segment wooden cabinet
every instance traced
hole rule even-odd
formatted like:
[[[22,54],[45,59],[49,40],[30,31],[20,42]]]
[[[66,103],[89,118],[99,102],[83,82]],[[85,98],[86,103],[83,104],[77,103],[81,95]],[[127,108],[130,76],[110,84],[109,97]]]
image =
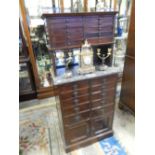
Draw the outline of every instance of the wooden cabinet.
[[[63,49],[67,49],[77,47],[81,47],[82,41],[87,38],[89,43],[93,45],[105,44],[109,43],[113,43],[114,27],[114,21],[116,12],[104,12],[100,13],[94,12],[96,13],[77,13],[49,14],[43,14],[43,16],[41,16],[45,19],[46,27],[46,31],[48,35],[50,50]]]
[[[109,75],[104,77],[94,78],[87,80],[83,80],[78,82],[74,82],[67,84],[62,84],[55,87],[58,93],[57,100],[57,108],[59,112],[61,111],[60,125],[64,133],[63,135],[64,139],[65,147],[67,152],[79,147],[79,146],[83,146],[87,143],[91,143],[98,140],[98,138],[102,138],[109,135],[112,135],[112,124],[114,112],[115,93],[116,89],[117,78],[117,74],[112,74],[114,75]]]
[[[119,103],[120,108],[125,108],[130,109],[134,114],[135,110],[135,4],[134,4],[135,2],[133,1],[131,16],[131,20],[129,30],[129,34],[127,46],[127,52],[125,58],[125,62],[123,74],[122,83],[122,87],[120,99],[120,105]]]
[[[75,80],[73,76],[71,82],[62,83],[62,79],[58,78],[59,84],[55,83],[55,79],[62,75],[58,75],[56,71],[56,64],[53,65],[55,72],[55,76],[53,79],[54,90],[56,95],[57,109],[58,111],[60,128],[66,152],[79,148],[97,141],[98,140],[104,138],[113,134],[112,130],[112,126],[114,111],[115,92],[116,88],[117,76],[117,72],[109,73],[105,76],[105,72],[101,76],[97,76],[96,72],[92,78],[85,76],[85,80],[84,78]],[[43,16],[45,23],[46,34],[48,39],[49,46],[49,50],[53,55],[53,60],[57,59],[56,55],[58,51],[63,51],[67,55],[69,51],[73,50],[77,48],[81,48],[82,43],[86,38],[91,45],[92,45],[94,58],[93,61],[94,66],[101,64],[101,60],[97,56],[97,48],[102,48],[102,54],[107,55],[108,47],[113,49],[114,27],[114,23],[116,12],[110,11],[112,12],[101,12],[79,13],[48,14],[43,14]],[[106,61],[106,65],[111,66],[113,51],[111,55]],[[72,67],[73,71],[76,68]],[[73,75],[74,76],[80,76],[78,75]]]

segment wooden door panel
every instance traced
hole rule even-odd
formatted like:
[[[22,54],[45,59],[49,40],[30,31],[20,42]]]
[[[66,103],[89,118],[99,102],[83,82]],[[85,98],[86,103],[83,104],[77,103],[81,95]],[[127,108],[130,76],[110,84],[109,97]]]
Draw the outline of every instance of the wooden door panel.
[[[92,120],[92,125],[91,123],[92,127],[92,133],[93,135],[97,135],[109,130],[110,129],[112,128],[112,116],[108,116],[106,117],[102,117],[95,119]]]
[[[104,116],[106,116],[106,115],[111,113],[112,114],[114,110],[114,104],[111,104],[103,108],[97,107],[94,108],[91,112],[91,116],[92,118],[96,118]]]
[[[90,110],[90,106],[88,101],[87,104],[80,105],[76,105],[72,107],[68,108],[66,108],[63,110],[64,116],[73,116],[79,113],[89,111]]]
[[[90,135],[90,122],[88,121],[86,121],[82,123],[70,128],[66,128],[65,137],[67,145],[68,144],[76,143],[77,142],[85,139],[89,137]]]
[[[64,120],[63,118],[64,122],[65,127],[68,127],[73,126],[84,121],[86,121],[90,119],[89,115],[90,117],[90,112],[89,111],[87,112],[80,113],[78,112],[74,114],[76,115],[72,116],[64,116]]]
[[[125,63],[123,77],[122,81],[122,85],[121,96],[120,95],[121,102],[128,106],[131,110],[132,109],[133,112],[135,108],[135,70],[134,68],[135,64],[135,60],[128,57],[126,57],[126,61]]]

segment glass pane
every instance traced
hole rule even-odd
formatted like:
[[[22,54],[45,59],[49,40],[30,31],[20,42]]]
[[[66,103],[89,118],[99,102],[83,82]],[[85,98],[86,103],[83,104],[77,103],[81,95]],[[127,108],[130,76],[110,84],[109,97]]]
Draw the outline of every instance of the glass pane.
[[[23,47],[22,39],[20,35],[19,37],[19,56],[24,56],[24,52],[22,47]]]
[[[36,59],[36,63],[38,68],[38,72],[40,81],[40,86],[43,87],[47,87],[52,86],[52,73],[53,75],[52,68],[52,61],[51,56],[48,50],[47,46],[47,42],[44,25],[44,22],[41,16],[44,13],[52,13],[54,12],[52,0],[35,0],[33,1],[29,0],[25,0],[25,5],[27,13],[27,20],[30,32],[31,39],[34,53]],[[54,7],[58,7],[58,2],[56,2]]]
[[[64,0],[64,12],[71,12],[71,1],[73,0]]]
[[[21,64],[19,66],[19,87],[20,93],[23,92],[27,91],[32,90],[31,83],[29,76],[27,64],[25,63]]]
[[[97,0],[88,0],[88,11],[91,12],[95,11],[96,1]]]

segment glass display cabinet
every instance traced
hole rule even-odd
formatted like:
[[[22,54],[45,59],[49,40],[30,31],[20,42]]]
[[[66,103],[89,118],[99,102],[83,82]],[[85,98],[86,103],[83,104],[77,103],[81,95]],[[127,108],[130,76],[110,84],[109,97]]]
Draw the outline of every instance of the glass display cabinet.
[[[20,29],[19,34],[19,100],[22,101],[30,99],[36,98],[36,93],[35,84],[33,79],[33,75],[31,67],[31,65],[28,54],[27,47],[24,37],[22,29],[20,22],[19,20],[19,31]]]

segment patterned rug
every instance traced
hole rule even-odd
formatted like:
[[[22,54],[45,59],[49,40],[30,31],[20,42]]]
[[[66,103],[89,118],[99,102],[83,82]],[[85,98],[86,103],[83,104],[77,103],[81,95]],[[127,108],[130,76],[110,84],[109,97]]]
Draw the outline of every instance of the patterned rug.
[[[19,145],[19,154],[22,155],[126,155],[125,151],[114,137],[109,138],[80,149],[71,152],[66,154],[63,148],[63,144],[61,138],[60,131],[58,125],[57,113],[55,103],[49,103],[47,104],[36,105],[34,106],[29,108],[25,108],[21,110],[19,116],[20,116],[19,139],[20,144]]]

